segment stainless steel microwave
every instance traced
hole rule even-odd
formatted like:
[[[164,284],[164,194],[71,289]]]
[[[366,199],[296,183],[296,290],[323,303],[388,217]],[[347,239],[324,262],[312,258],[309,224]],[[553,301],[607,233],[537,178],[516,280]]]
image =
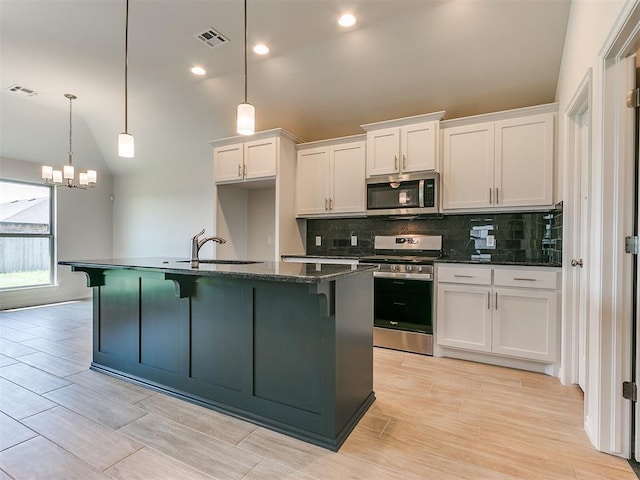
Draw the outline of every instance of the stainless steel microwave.
[[[375,216],[391,215],[395,216],[439,214],[439,174],[435,172],[425,173],[411,174],[369,178],[366,183],[367,201],[367,216]]]

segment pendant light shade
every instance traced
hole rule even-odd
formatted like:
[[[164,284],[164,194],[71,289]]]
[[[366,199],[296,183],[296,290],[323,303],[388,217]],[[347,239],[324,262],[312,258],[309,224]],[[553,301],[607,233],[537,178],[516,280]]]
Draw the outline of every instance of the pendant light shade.
[[[253,135],[255,131],[255,107],[247,102],[247,96],[247,0],[244,0],[244,103],[239,104],[237,108],[237,133],[243,135]]]
[[[121,157],[130,158],[134,158],[134,138],[130,133],[123,132],[118,135],[118,155]]]
[[[250,135],[254,134],[255,130],[255,107],[248,103],[240,103],[237,108],[237,133],[243,135]]]
[[[130,158],[134,157],[134,138],[128,131],[128,37],[129,15],[129,0],[126,0],[125,31],[125,52],[124,75],[124,95],[125,99],[124,108],[124,119],[125,127],[124,132],[120,133],[118,137],[118,155],[121,157]]]

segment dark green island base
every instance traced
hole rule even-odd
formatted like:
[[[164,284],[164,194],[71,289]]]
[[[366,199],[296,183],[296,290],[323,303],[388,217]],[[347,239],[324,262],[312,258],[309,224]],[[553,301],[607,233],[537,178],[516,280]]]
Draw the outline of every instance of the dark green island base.
[[[93,291],[93,356],[92,369],[122,378],[231,415],[332,450],[339,448],[375,399],[373,388],[373,331],[372,267],[264,262],[251,265],[202,265],[198,270],[172,259],[126,259],[59,262],[85,274]]]

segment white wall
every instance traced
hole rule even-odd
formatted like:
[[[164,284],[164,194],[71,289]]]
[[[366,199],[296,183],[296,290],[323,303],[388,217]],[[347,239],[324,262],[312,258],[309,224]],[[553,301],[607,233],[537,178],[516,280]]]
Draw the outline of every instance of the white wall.
[[[173,165],[173,168],[151,168],[147,171],[134,171],[114,178],[114,257],[153,257],[164,256],[189,258],[191,237],[205,227],[207,236],[215,234],[214,224],[215,198],[213,171],[212,148],[203,140],[178,156],[168,155],[157,159],[159,165]],[[201,258],[213,258],[212,242],[208,242],[201,250]],[[140,142],[136,138],[137,146]]]
[[[57,187],[57,260],[108,258],[112,256],[112,205],[109,198],[112,192],[112,179],[102,156],[87,125],[76,115],[74,109],[73,132],[74,165],[78,169],[96,168],[98,175],[98,186],[89,190],[80,190]],[[61,108],[48,107],[27,99],[9,99],[7,94],[1,94],[3,106],[8,102],[20,102],[20,109],[10,109],[19,113],[10,118],[0,115],[0,178],[40,183],[40,167],[43,163],[62,166],[68,160],[68,103],[61,94]],[[84,274],[72,273],[69,267],[59,266],[57,270],[57,282],[56,286],[11,290],[0,292],[0,309],[13,308],[83,298],[91,296],[91,289],[87,288]]]

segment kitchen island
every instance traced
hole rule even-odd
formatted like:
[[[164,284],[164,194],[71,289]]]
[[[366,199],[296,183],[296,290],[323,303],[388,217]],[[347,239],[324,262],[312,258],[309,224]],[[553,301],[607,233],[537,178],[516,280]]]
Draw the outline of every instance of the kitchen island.
[[[160,258],[63,261],[59,263],[86,274],[88,286],[93,287],[93,357],[92,368],[252,422],[326,448],[337,450],[375,399],[373,388],[373,287],[372,266],[273,262],[241,263],[202,263],[195,269],[185,260]]]

